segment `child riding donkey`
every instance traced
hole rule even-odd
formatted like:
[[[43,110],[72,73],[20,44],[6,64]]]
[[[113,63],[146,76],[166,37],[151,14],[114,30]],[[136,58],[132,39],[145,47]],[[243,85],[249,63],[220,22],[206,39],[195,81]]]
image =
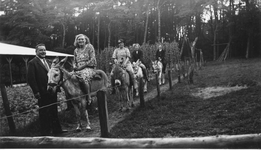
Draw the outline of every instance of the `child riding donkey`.
[[[144,83],[145,81],[144,88],[144,92],[147,92],[147,85],[148,79],[146,66],[143,63],[143,53],[141,49],[140,50],[140,46],[137,42],[137,44],[133,44],[134,50],[132,53],[133,67],[135,75],[135,82],[137,83],[139,82],[139,78],[144,78]],[[136,83],[136,87],[134,87],[136,94],[137,97],[138,95],[138,86]],[[139,72],[139,69],[141,69],[141,72]]]

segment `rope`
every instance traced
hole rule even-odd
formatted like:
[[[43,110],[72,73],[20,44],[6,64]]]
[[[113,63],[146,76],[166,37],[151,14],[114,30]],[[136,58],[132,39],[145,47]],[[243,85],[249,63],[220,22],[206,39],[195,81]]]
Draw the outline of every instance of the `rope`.
[[[41,107],[35,108],[37,109],[32,109],[19,113],[3,117],[0,118],[0,120],[3,120],[9,118],[7,117],[11,117],[18,116],[19,115],[28,113],[35,110],[39,110],[44,108],[49,107],[56,104],[60,103],[60,100],[58,103],[58,101],[54,103],[52,103]],[[73,100],[81,97],[85,97],[86,96],[90,94],[84,94],[83,95],[69,99],[64,100],[61,102],[65,102]],[[94,93],[96,93],[100,90],[96,90],[96,91],[89,93],[91,94],[90,95]]]

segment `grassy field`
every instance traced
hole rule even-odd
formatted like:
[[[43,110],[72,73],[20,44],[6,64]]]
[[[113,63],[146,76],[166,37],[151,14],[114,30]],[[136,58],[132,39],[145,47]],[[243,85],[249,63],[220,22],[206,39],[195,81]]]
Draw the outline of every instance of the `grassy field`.
[[[120,138],[172,137],[191,137],[198,136],[221,135],[230,135],[254,133],[261,133],[261,73],[261,59],[253,59],[251,60],[230,60],[224,63],[209,63],[200,70],[196,72],[193,85],[189,85],[183,81],[184,82],[174,85],[173,90],[162,94],[160,101],[156,98],[146,103],[146,107],[142,109],[138,108],[129,116],[111,129],[111,137]],[[196,91],[200,88],[215,87],[234,87],[237,86],[247,86],[247,88],[220,96],[207,99],[192,96],[192,93]]]

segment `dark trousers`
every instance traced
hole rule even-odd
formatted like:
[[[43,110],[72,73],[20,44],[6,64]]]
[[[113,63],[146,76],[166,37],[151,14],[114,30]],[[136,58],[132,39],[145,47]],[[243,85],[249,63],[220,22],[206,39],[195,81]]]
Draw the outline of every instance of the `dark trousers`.
[[[38,100],[39,106],[40,107],[39,112],[39,113],[40,131],[42,135],[50,135],[51,133],[60,132],[62,129],[59,120],[58,115],[57,104],[52,104],[57,102],[57,95],[43,94],[41,94],[41,99]]]
[[[165,75],[166,71],[166,68],[167,64],[168,63],[164,62],[162,64],[163,66],[162,71]]]

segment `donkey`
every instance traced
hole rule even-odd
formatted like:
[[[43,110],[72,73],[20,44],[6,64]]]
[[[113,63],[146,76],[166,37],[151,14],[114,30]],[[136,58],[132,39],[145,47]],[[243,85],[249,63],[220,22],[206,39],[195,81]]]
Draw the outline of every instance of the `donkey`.
[[[135,81],[133,81],[137,83],[136,86],[135,88],[134,86],[135,92],[135,96],[139,96],[139,85],[141,84],[139,84],[141,77],[144,83],[144,88],[143,86],[144,92],[147,92],[147,80],[146,80],[141,67],[140,66],[141,62],[142,61],[138,60],[137,61],[132,63],[133,68],[135,76]]]
[[[124,111],[124,105],[126,105],[126,110],[129,110],[131,105],[132,107],[134,106],[133,97],[133,90],[132,86],[130,82],[130,76],[126,69],[122,67],[120,63],[114,63],[112,69],[111,74],[111,78],[114,79],[115,87],[116,91],[116,95],[117,95],[120,101],[120,106],[119,111]]]
[[[152,62],[152,66],[153,72],[158,74],[158,81],[159,85],[161,85],[165,83],[165,78],[163,72],[163,63],[162,65],[161,61],[157,60],[153,61]]]
[[[81,131],[82,129],[81,117],[82,113],[84,114],[87,120],[87,124],[86,128],[87,130],[91,130],[89,117],[88,116],[88,112],[86,109],[87,102],[86,101],[86,96],[80,87],[80,82],[78,78],[73,71],[71,72],[67,71],[64,67],[65,62],[67,61],[67,57],[66,57],[62,60],[59,63],[59,59],[58,57],[53,60],[53,61],[52,65],[48,73],[48,85],[47,90],[50,92],[55,93],[57,89],[60,86],[64,89],[65,93],[69,99],[71,101],[75,111],[78,125],[76,129],[76,131]],[[97,74],[101,76],[101,79],[93,79],[90,83],[91,92],[91,96],[96,96],[96,92],[99,90],[107,91],[109,81],[107,76],[105,72],[101,70],[97,70]]]

